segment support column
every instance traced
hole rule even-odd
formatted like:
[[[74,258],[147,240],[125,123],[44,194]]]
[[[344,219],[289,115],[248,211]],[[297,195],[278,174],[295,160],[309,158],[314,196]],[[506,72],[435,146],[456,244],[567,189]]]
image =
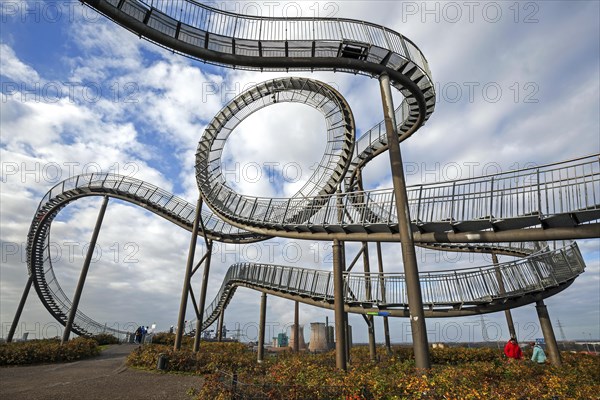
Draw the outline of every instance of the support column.
[[[415,362],[418,369],[430,369],[429,350],[420,283],[412,230],[402,161],[389,78],[388,74],[383,74],[379,77],[381,90],[389,153],[398,220],[408,300]]]
[[[368,242],[362,242],[363,250],[363,263],[365,275],[365,292],[367,299],[371,299],[372,295],[371,287],[370,264],[368,248]],[[376,343],[375,336],[374,319],[373,315],[368,315],[366,316],[368,327],[368,331],[369,349],[370,359],[372,362],[376,361]]]
[[[184,329],[185,317],[191,280],[192,270],[194,263],[195,252],[199,228],[199,224],[201,216],[202,200],[200,197],[197,202],[195,218],[193,223],[192,232],[189,248],[183,286],[182,290],[179,314],[178,319],[177,329],[175,337],[174,346],[175,351],[180,350]]]
[[[294,340],[292,344],[293,350],[295,352],[299,352],[299,302],[295,300],[294,319],[294,327],[293,325],[294,333]]]
[[[29,277],[24,289],[22,296],[17,309],[11,326],[6,340],[8,343],[12,342],[13,338],[15,332],[23,310],[29,292],[32,285],[33,279],[33,275],[29,275]]]
[[[198,312],[196,326],[196,333],[194,341],[193,350],[194,352],[198,352],[200,344],[203,319],[206,300],[207,287],[209,276],[211,262],[212,248],[212,239],[207,242],[207,251],[204,266],[202,282],[201,291],[198,307]]]
[[[544,338],[546,345],[546,347],[551,364],[559,367],[562,363],[561,358],[556,339],[551,322],[547,308],[543,300],[541,300],[536,302],[536,309],[540,323],[541,328]]]
[[[217,338],[218,342],[222,342],[223,338],[223,332],[224,318],[224,314],[225,308],[223,308],[220,313],[219,315],[218,324]]]
[[[381,243],[376,241],[377,250],[378,264],[378,268],[380,276],[380,287],[382,298],[382,302],[386,303],[387,299],[386,298],[385,282],[383,278],[383,265],[382,256]],[[384,330],[385,344],[388,355],[392,353],[388,317],[384,315],[383,320]]]
[[[99,212],[88,250],[84,262],[76,290],[73,299],[71,307],[61,342],[61,344],[66,343],[69,339],[73,324],[76,314],[81,295],[85,282],[99,233],[108,203],[109,197],[105,196]]]
[[[347,364],[346,351],[347,351],[344,315],[343,268],[342,255],[340,241],[336,239],[333,242],[332,251],[333,249],[333,274],[334,296],[335,329],[336,343],[336,368],[345,371],[347,370]]]
[[[344,302],[344,310],[343,314],[344,318],[344,329],[346,340],[346,364],[351,363],[351,350],[352,344],[350,328],[349,323],[349,317],[348,312],[345,311],[345,300]],[[348,272],[346,260],[346,249],[344,241],[340,241],[341,259],[342,272]]]
[[[495,272],[496,278],[498,282],[499,288],[499,294],[505,294],[505,288],[501,272],[498,266],[499,262],[496,253],[492,253],[492,259],[493,263],[496,267],[495,268]],[[509,333],[511,338],[517,338],[511,311],[512,310],[508,309],[504,311],[507,322]]]
[[[259,329],[258,344],[257,359],[258,363],[262,363],[264,359],[264,348],[265,328],[267,296],[266,293],[263,292],[261,296],[260,315]]]

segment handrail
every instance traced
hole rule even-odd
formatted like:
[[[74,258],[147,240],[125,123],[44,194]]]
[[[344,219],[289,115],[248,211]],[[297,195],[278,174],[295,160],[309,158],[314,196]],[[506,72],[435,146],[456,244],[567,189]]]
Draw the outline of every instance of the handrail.
[[[579,159],[516,171],[504,172],[482,178],[463,179],[441,183],[409,186],[407,190],[409,205],[413,219],[421,224],[443,222],[453,223],[488,220],[513,219],[530,220],[520,227],[539,225],[543,217],[576,212],[584,213],[597,212],[591,217],[596,220],[600,204],[600,159],[597,154]],[[372,215],[376,214],[379,224],[397,224],[393,199],[393,189],[366,190],[340,194],[321,195],[317,198],[298,199],[292,198],[269,198],[241,195],[224,185],[218,192],[218,197],[211,196],[214,180],[206,179],[199,183],[207,201],[218,214],[227,218],[234,218],[244,224],[262,226],[270,224],[307,225],[315,226],[338,225],[344,223],[338,216],[343,214],[330,209],[351,213],[354,224],[373,224]],[[235,212],[221,201],[224,196],[257,204],[257,211],[251,216]],[[368,204],[370,213],[360,212]],[[339,203],[340,196],[351,200]],[[329,210],[326,214],[323,210],[324,206]]]
[[[228,67],[264,71],[325,70],[364,74],[373,77],[388,75],[391,83],[407,99],[397,108],[399,140],[403,140],[415,133],[427,120],[435,109],[435,91],[429,66],[420,49],[399,33],[375,24],[347,19],[298,19],[253,17],[220,11],[191,0],[81,0],[86,4],[144,38],[181,54],[207,62]],[[479,223],[483,218],[496,224],[494,229],[518,229],[543,223],[542,218],[568,214],[578,223],[598,219],[599,173],[596,160],[581,172],[576,166],[558,167],[558,180],[551,170],[536,169],[535,185],[518,178],[514,185],[499,176],[452,183],[451,212],[447,211],[448,196],[445,184],[418,186],[418,202],[411,198],[408,205],[418,207],[415,224],[421,229],[449,229],[445,224],[470,223],[466,229],[473,231],[492,229],[489,225]],[[302,226],[311,228],[297,234],[308,239],[315,228],[376,225],[382,226],[396,225],[392,190],[330,195],[333,187],[310,188],[309,193],[316,196],[291,199],[264,199],[236,194],[223,184],[217,188],[207,179],[216,169],[200,171],[203,199],[222,219],[205,212],[205,225],[215,240],[249,241],[266,239],[265,235]],[[57,281],[47,252],[50,224],[62,207],[80,197],[103,193],[142,205],[152,205],[154,212],[187,229],[195,206],[157,187],[132,178],[109,174],[92,174],[71,178],[54,187],[44,196],[32,221],[28,238],[28,267],[44,304],[59,321],[64,321],[70,303]],[[331,302],[331,272],[309,271],[280,266],[236,265],[229,270],[218,303],[211,303],[213,311],[207,318],[214,318],[216,308],[225,306],[239,283],[276,291],[287,281],[286,290]],[[536,253],[526,259],[536,261],[532,270],[526,261],[493,268],[515,278],[505,281],[505,296],[533,293],[554,294],[552,284],[564,288],[584,269],[583,261],[576,246],[554,257]],[[474,271],[446,274],[424,273],[422,281],[431,297],[424,302],[431,307],[455,307],[458,300],[462,307],[491,305],[497,296],[490,269],[480,268]],[[387,146],[379,123],[369,131],[369,144],[362,148],[367,140],[361,138],[354,159],[343,168],[339,176],[330,175],[322,180],[330,184],[339,183],[347,170],[353,175],[362,165]],[[347,302],[381,303],[377,289],[370,290],[371,296],[362,295],[368,275],[346,275]],[[385,274],[375,280],[384,283],[386,306],[406,306],[405,291],[400,276]],[[93,321],[83,314],[77,313],[76,330]],[[503,226],[499,218],[516,218],[519,224]],[[564,178],[561,171],[569,168],[575,171]],[[438,282],[455,289],[444,292]],[[569,187],[565,195],[554,191]],[[428,228],[427,223],[442,225]]]
[[[540,252],[530,257],[499,264],[465,269],[423,272],[419,273],[423,294],[423,302],[424,306],[438,310],[442,316],[444,310],[460,305],[466,314],[470,312],[469,307],[478,307],[489,302],[502,302],[506,299],[537,293],[572,282],[585,268],[578,245],[574,242],[562,248]],[[236,287],[241,284],[250,286],[258,290],[264,289],[276,293],[283,293],[300,296],[327,302],[333,302],[333,294],[329,290],[332,286],[332,272],[306,268],[256,263],[238,263],[232,265],[228,270],[218,293],[204,311],[203,330],[209,327],[216,319],[222,307],[226,305]],[[376,307],[383,310],[406,307],[408,303],[405,286],[405,278],[403,273],[381,273],[347,272],[343,274],[344,300],[347,304],[359,304],[367,308]],[[504,290],[500,289],[501,285],[498,281],[497,270],[503,278]],[[507,278],[519,274],[519,279]]]

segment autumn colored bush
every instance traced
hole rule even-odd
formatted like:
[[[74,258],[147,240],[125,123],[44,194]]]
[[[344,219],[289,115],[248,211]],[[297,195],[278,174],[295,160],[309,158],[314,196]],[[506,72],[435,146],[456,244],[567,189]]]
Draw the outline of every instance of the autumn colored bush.
[[[72,361],[90,357],[99,354],[100,350],[96,341],[89,338],[80,337],[71,340],[61,346],[59,339],[32,340],[24,342],[20,342],[4,343],[0,344],[0,365],[4,366],[9,365],[21,365],[42,363],[63,362]]]
[[[167,361],[166,367],[167,371],[180,372],[193,372],[203,374],[212,373],[218,370],[229,371],[233,371],[239,369],[252,369],[256,364],[256,356],[250,351],[248,351],[245,345],[238,343],[232,343],[202,342],[199,350],[196,354],[189,348],[185,348],[179,351],[174,351],[172,346],[163,345],[154,343],[142,346],[134,350],[127,358],[127,365],[147,369],[155,369],[158,361],[158,357],[162,354],[166,357]]]
[[[563,354],[563,366],[538,365],[526,360],[511,363],[503,358],[500,351],[493,349],[471,349],[459,348],[431,349],[433,368],[425,374],[416,370],[411,348],[396,348],[389,356],[382,351],[377,362],[370,362],[368,348],[358,347],[352,350],[348,371],[344,373],[335,369],[335,352],[316,355],[306,354],[284,354],[266,366],[262,375],[242,370],[237,370],[235,386],[231,374],[215,373],[205,377],[205,383],[200,391],[198,399],[231,398],[235,395],[239,398],[286,399],[493,399],[523,400],[528,399],[595,399],[600,391],[600,358],[582,354]]]
[[[169,346],[174,346],[175,340],[175,334],[166,332],[160,332],[152,335],[152,344],[161,344]],[[189,336],[182,336],[182,348],[191,348],[193,344],[194,338]]]
[[[136,349],[128,358],[128,365],[155,370],[159,354],[164,354],[168,360],[167,367],[169,371],[197,373],[204,375],[205,381],[198,394],[198,399],[227,399],[236,398],[301,400],[306,399],[375,399],[489,399],[493,400],[558,399],[595,399],[600,391],[600,358],[590,355],[564,353],[562,367],[534,364],[526,359],[512,362],[506,360],[499,349],[438,348],[431,349],[432,369],[426,373],[416,370],[412,349],[408,347],[395,347],[389,356],[383,349],[379,349],[377,362],[371,362],[368,347],[356,347],[352,349],[347,373],[335,368],[335,351],[316,354],[284,352],[268,358],[261,364],[256,363],[256,354],[240,343],[203,343],[198,354],[188,350],[174,352],[171,346],[151,344]]]
[[[95,340],[100,346],[105,345],[119,344],[120,342],[118,338],[113,335],[109,334],[103,334],[105,333],[101,334],[98,334],[91,336],[91,339]]]

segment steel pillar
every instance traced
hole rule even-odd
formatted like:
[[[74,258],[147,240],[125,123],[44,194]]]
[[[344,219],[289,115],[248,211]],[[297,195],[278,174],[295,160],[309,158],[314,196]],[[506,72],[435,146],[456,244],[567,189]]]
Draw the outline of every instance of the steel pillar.
[[[264,359],[264,345],[266,317],[267,294],[263,292],[261,295],[260,314],[259,331],[258,340],[258,344],[257,359],[258,363],[262,363]]]
[[[501,272],[498,266],[499,262],[496,253],[492,253],[492,258],[493,264],[496,266],[495,271],[496,278],[498,282],[499,288],[499,294],[505,294],[505,288]],[[510,309],[504,311],[507,322],[508,327],[510,336],[516,338],[516,332],[512,316]]]
[[[194,341],[193,350],[195,353],[199,350],[201,335],[200,335],[202,327],[206,299],[207,287],[209,276],[211,262],[212,248],[212,241],[207,241],[207,251],[204,266],[202,281],[201,292],[198,307],[198,312],[196,326],[196,333]]]
[[[536,302],[536,309],[540,323],[540,325],[544,338],[546,345],[546,347],[551,364],[559,367],[562,363],[561,358],[556,339],[551,322],[547,308],[543,300],[541,300]]]
[[[418,271],[418,268],[411,226],[411,222],[402,161],[389,77],[386,73],[379,76],[382,99],[392,176],[398,221],[407,292],[409,307],[412,336],[416,367],[420,369],[430,369],[429,349]]]
[[[192,270],[194,263],[195,252],[201,215],[202,204],[202,200],[200,197],[197,202],[195,219],[193,223],[192,232],[189,248],[184,280],[181,297],[180,307],[174,345],[174,350],[180,350],[184,328],[185,317],[191,280]]]
[[[221,310],[221,311],[219,314],[218,324],[217,339],[218,342],[222,342],[223,338],[222,336],[223,332],[224,318],[224,313],[225,309],[224,306]]]
[[[365,294],[369,300],[371,299],[372,293],[371,289],[370,268],[370,264],[368,246],[367,242],[362,242],[363,252],[363,263],[365,275]],[[376,342],[375,338],[374,317],[371,315],[367,315],[366,317],[368,328],[369,352],[371,361],[376,361],[377,356],[376,353]]]
[[[383,319],[384,331],[385,343],[386,349],[388,354],[392,354],[391,345],[388,316],[384,316]],[[381,244],[380,242],[376,242],[377,249],[378,267],[379,272],[381,277],[384,272],[383,269],[383,265]],[[380,285],[380,289],[383,303],[385,303],[386,299],[385,282],[383,278],[379,280]]]
[[[336,338],[336,368],[345,371],[347,370],[347,360],[346,353],[347,349],[345,328],[344,311],[344,301],[343,268],[341,244],[339,240],[334,240],[332,248],[333,252],[333,273],[334,295],[335,334]]]
[[[294,315],[294,327],[293,325],[294,333],[294,340],[292,344],[293,350],[295,352],[299,352],[299,302],[295,300]]]
[[[69,339],[73,324],[76,314],[81,295],[85,282],[99,233],[103,220],[109,199],[109,197],[105,196],[99,212],[88,250],[84,262],[76,290],[73,299],[71,307],[61,342],[61,344],[66,343]]]
[[[24,289],[22,296],[17,309],[11,326],[6,340],[8,343],[12,342],[13,338],[15,332],[23,310],[29,292],[33,282],[33,275],[29,275],[29,277]]]

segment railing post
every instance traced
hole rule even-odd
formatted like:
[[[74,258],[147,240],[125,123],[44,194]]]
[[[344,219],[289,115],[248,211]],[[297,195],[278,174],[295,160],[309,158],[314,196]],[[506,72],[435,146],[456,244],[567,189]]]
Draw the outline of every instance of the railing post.
[[[185,274],[181,297],[177,328],[174,344],[174,351],[180,350],[184,328],[185,317],[191,281],[192,270],[194,263],[195,252],[201,215],[202,202],[202,198],[200,197],[197,202],[196,211],[196,215],[193,224],[189,248]]]
[[[411,221],[401,154],[395,117],[389,77],[386,73],[379,76],[388,143],[388,151],[390,159],[394,192],[396,196],[396,207],[407,290],[415,363],[418,369],[430,369],[429,349],[418,269],[412,232]]]
[[[264,359],[264,348],[265,328],[266,314],[267,294],[263,292],[261,295],[260,313],[259,330],[258,344],[257,359],[258,363],[262,363]]]
[[[62,337],[61,344],[66,343],[69,339],[74,320],[76,315],[78,306],[89,268],[96,244],[99,233],[103,220],[108,203],[109,197],[105,196],[99,212],[88,250],[84,262],[76,290],[73,299],[68,318],[65,325],[65,329]]]
[[[212,240],[208,240],[207,243],[206,257],[204,263],[204,267],[202,281],[201,292],[198,307],[198,313],[196,325],[196,333],[193,346],[193,351],[198,352],[200,344],[201,333],[203,321],[207,290],[210,268],[211,264],[212,246]]]
[[[8,343],[12,342],[14,334],[22,313],[29,292],[32,285],[33,279],[33,275],[29,275],[28,280],[26,284],[20,301],[8,334],[6,340]]]
[[[499,262],[496,253],[491,253],[494,266],[494,269],[499,289],[499,294],[503,295],[506,293],[502,275],[499,266]],[[505,309],[505,317],[507,321],[510,337],[516,337],[516,332],[515,328],[514,323],[510,309]]]
[[[293,328],[294,332],[294,340],[292,344],[293,350],[295,352],[299,352],[299,302],[295,300],[294,313],[294,323]]]
[[[368,246],[368,242],[363,242],[363,264],[365,276],[365,296],[367,297],[367,301],[373,301],[372,296],[370,270],[370,264]],[[373,363],[377,358],[376,351],[376,343],[374,323],[374,319],[373,315],[367,315],[368,334],[370,359]]]
[[[380,276],[379,279],[382,303],[386,304],[387,300],[386,291],[386,286],[383,268],[382,251],[380,242],[376,242],[377,249],[378,265],[379,272]],[[385,344],[388,354],[392,353],[391,347],[391,343],[388,317],[384,315],[383,320],[384,330]]]
[[[340,240],[333,240],[333,253],[334,297],[335,326],[336,346],[336,368],[345,371],[347,370],[346,347],[346,340],[344,314],[343,274],[343,266]]]
[[[543,216],[542,209],[541,193],[540,180],[540,172],[538,167],[537,172],[537,184],[538,204],[538,212],[541,218],[542,214]]]
[[[490,197],[489,216],[490,220],[492,220],[493,212],[493,204],[494,186],[494,177],[491,178],[490,191]]]
[[[540,325],[548,351],[548,355],[551,363],[556,366],[560,366],[562,363],[560,354],[553,329],[546,306],[542,300],[536,302],[536,309],[540,323]]]

